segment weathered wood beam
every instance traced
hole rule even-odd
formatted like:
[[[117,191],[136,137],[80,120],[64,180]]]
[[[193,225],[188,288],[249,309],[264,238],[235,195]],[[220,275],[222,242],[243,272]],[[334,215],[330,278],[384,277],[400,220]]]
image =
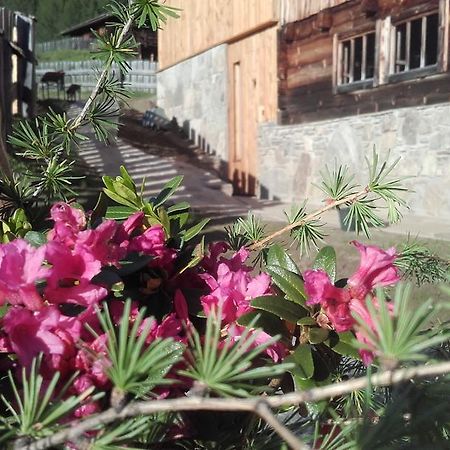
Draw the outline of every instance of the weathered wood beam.
[[[362,0],[361,5],[361,9],[362,13],[369,17],[376,15],[379,11],[379,5],[378,0]]]
[[[332,27],[333,21],[333,17],[331,12],[328,8],[327,10],[323,10],[318,13],[315,20],[315,28],[320,30],[321,31],[327,31]]]

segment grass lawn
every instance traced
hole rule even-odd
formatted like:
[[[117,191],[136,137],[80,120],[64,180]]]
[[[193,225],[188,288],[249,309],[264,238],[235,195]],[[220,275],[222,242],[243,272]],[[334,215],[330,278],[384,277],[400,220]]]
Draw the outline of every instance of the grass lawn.
[[[37,60],[40,62],[66,61],[84,61],[92,59],[92,52],[89,50],[53,50],[55,51],[43,52],[37,54]]]

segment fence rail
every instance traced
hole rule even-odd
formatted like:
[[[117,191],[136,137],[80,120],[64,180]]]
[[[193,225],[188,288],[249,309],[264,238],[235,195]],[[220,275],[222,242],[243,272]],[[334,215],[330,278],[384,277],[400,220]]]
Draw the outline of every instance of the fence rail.
[[[42,42],[36,44],[36,49],[37,53],[43,53],[52,51],[63,50],[82,50],[91,49],[92,43],[96,40],[92,39],[88,39],[80,37],[71,37],[57,40]]]
[[[38,83],[46,72],[64,71],[65,75],[65,84],[67,88],[71,84],[77,84],[86,89],[90,89],[94,87],[97,80],[98,72],[102,67],[102,63],[98,61],[90,60],[88,61],[75,62],[67,61],[45,62],[40,63],[36,69],[36,75]],[[157,64],[156,62],[136,60],[134,61],[129,61],[132,70],[125,76],[124,82],[131,90],[151,92],[155,94],[157,85],[156,78]],[[118,79],[119,73],[118,67],[113,66],[113,71]]]

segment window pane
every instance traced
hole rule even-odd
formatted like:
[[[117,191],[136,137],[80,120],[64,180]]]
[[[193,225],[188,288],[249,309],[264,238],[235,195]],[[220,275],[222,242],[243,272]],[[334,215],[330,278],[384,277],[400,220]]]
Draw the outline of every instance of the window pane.
[[[402,23],[396,27],[396,72],[400,72],[405,70],[406,60],[406,23]]]
[[[345,41],[342,45],[342,59],[343,57],[342,66],[342,83],[349,83],[350,81],[350,60],[351,42],[349,41]]]
[[[427,17],[426,47],[425,65],[432,65],[437,63],[438,47],[438,14],[434,14]]]
[[[410,69],[420,68],[421,64],[420,65],[421,54],[422,32],[422,18],[420,18],[415,20],[411,21],[411,27],[410,50]]]
[[[362,79],[362,70],[363,48],[363,38],[361,37],[357,37],[359,38],[355,38],[355,49],[354,70],[354,76],[353,81],[358,81]]]
[[[375,33],[371,33],[367,35],[366,60],[366,79],[369,79],[374,77],[375,58]]]

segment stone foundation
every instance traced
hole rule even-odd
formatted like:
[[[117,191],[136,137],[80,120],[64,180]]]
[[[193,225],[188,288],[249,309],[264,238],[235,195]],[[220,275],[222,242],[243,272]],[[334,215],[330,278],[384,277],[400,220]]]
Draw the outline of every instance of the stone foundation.
[[[370,157],[374,147],[383,159],[391,151],[391,160],[401,157],[399,165],[393,174],[400,177],[411,177],[404,183],[415,192],[407,194],[405,198],[410,206],[412,214],[421,216],[450,218],[450,104],[399,109],[380,113],[348,117],[341,119],[304,124],[283,126],[274,124],[261,125],[259,131],[259,148],[261,197],[293,203],[298,203],[307,198],[315,205],[323,198],[320,190],[312,185],[320,182],[320,172],[327,165],[332,168],[335,162],[347,164],[356,175],[358,181],[365,182],[367,175],[365,156]]]
[[[175,118],[194,142],[207,153],[215,155],[218,160],[228,161],[228,142],[227,69],[227,45],[220,45],[187,60],[159,72],[157,76],[158,86],[158,106],[164,109],[169,119]]]

